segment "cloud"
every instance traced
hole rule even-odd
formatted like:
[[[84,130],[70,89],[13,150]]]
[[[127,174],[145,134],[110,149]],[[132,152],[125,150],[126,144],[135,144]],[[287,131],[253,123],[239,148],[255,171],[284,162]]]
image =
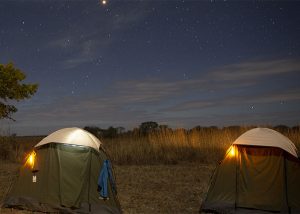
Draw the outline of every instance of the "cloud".
[[[135,6],[131,7],[126,10],[123,9],[125,8],[116,8],[115,14],[110,20],[110,24],[109,24],[112,28],[114,30],[125,30],[128,28],[132,27],[136,24],[140,23],[142,21],[148,16],[147,9],[150,2],[137,3],[137,5],[135,1]]]
[[[219,80],[228,81],[245,81],[258,80],[262,78],[266,78],[270,76],[289,73],[294,72],[300,72],[300,63],[299,59],[281,59],[279,60],[266,60],[247,62],[237,64],[227,65],[220,68],[217,68],[211,72],[210,76]]]
[[[241,103],[267,103],[285,101],[300,100],[300,87],[284,87],[273,90],[269,90],[269,85],[264,82],[269,76],[273,76],[277,74],[284,74],[293,72],[298,74],[300,65],[296,60],[280,60],[276,61],[266,61],[266,66],[262,66],[263,62],[240,63],[241,65],[235,64],[231,66],[227,66],[213,70],[196,79],[171,81],[172,80],[152,79],[122,81],[116,82],[104,91],[103,94],[86,97],[81,96],[80,99],[73,97],[64,98],[63,103],[55,101],[56,108],[63,106],[68,102],[74,111],[99,109],[105,111],[105,109],[115,110],[115,108],[133,106],[128,109],[135,109],[140,106],[157,107],[167,105],[172,105],[168,110],[179,111],[194,109],[205,108],[217,105],[238,105]],[[238,67],[241,68],[238,76],[223,79],[223,76],[230,77],[231,71]],[[85,62],[86,58],[77,60],[69,60],[68,63],[74,65]],[[250,80],[240,81],[246,75],[251,75]],[[277,68],[279,64],[284,64],[287,68]],[[262,81],[260,87],[257,87],[258,80]],[[258,72],[264,67],[264,73]],[[249,71],[254,71],[254,75]],[[246,65],[250,65],[248,69]],[[60,109],[57,114],[62,111]]]
[[[65,30],[57,34],[56,38],[46,44],[44,48],[59,51],[62,55],[59,60],[60,67],[63,69],[73,69],[99,57],[99,55],[104,55],[108,48],[116,42],[119,42],[121,34],[129,28],[131,28],[140,23],[147,17],[148,13],[145,11],[147,7],[148,3],[141,4],[136,4],[134,8],[129,8],[125,9],[116,7],[113,14],[108,11],[110,10],[102,11],[97,8],[86,8],[85,10],[92,14],[87,18],[82,17],[82,20],[76,20],[77,24],[75,25],[68,26],[68,30]]]
[[[127,101],[128,102],[133,102],[142,103],[160,101],[165,98],[168,97],[176,96],[180,94],[184,86],[187,90],[195,86],[195,83],[191,83],[194,81],[184,82],[180,81],[170,82],[163,81],[155,79],[150,80],[146,80],[142,81],[135,80],[122,82],[119,82],[112,88],[119,91],[118,96]]]
[[[166,112],[173,112],[188,111],[205,109],[222,107],[223,108],[227,107],[240,106],[242,105],[247,106],[253,106],[258,105],[275,103],[280,104],[284,104],[295,101],[300,101],[300,89],[288,89],[285,91],[276,91],[261,93],[256,93],[248,95],[231,96],[217,97],[213,97],[205,99],[197,100],[189,100],[167,108],[162,110]]]
[[[299,63],[295,60],[280,60],[276,61],[265,61],[268,66],[264,66],[262,61],[229,65],[215,69],[203,74],[196,79],[184,80],[156,79],[132,80],[115,82],[101,92],[83,96],[72,96],[58,97],[48,102],[39,102],[20,107],[16,117],[19,125],[30,124],[34,126],[43,126],[43,124],[64,125],[77,124],[81,126],[88,125],[95,125],[106,126],[113,125],[118,126],[133,127],[144,121],[153,120],[171,125],[188,124],[209,124],[237,123],[259,121],[263,122],[274,121],[291,123],[300,117],[299,112],[293,115],[285,113],[294,110],[298,105],[300,108],[300,87],[294,84],[282,85],[272,88],[268,79],[277,75],[282,79],[291,80],[289,75],[299,76]],[[263,112],[249,111],[249,106],[253,106]],[[231,75],[231,71],[240,67],[240,72],[235,71],[238,76]],[[275,115],[273,107],[280,108],[279,115]],[[277,68],[280,64],[284,64],[286,68]],[[76,64],[75,60],[68,62]],[[253,75],[250,71],[255,71]]]
[[[300,73],[300,60],[296,59],[286,59],[282,60],[277,60],[255,61],[229,65],[215,68],[206,72],[201,72],[202,74],[197,79],[179,80],[174,81],[167,79],[157,79],[135,80],[119,82],[114,86],[114,89],[121,91],[124,96],[127,95],[130,100],[137,101],[156,101],[166,97],[179,96],[183,94],[198,93],[204,93],[238,89],[245,88],[247,89],[255,86],[259,83],[263,84],[268,83],[270,78],[273,78],[279,75],[298,74]],[[266,84],[264,90],[270,86]],[[285,79],[284,75],[281,79]]]
[[[74,58],[65,60],[61,63],[61,67],[65,69],[71,69],[83,64],[90,62],[91,62],[91,59],[88,57],[82,58],[84,57],[76,57],[78,58]]]
[[[279,88],[280,91],[266,92],[270,88],[269,79],[278,76],[276,75],[300,74],[300,60],[292,59],[287,59],[283,60],[275,60],[244,62],[244,63],[229,65],[213,69],[208,72],[203,72],[203,74],[196,79],[182,80],[173,81],[164,79],[130,80],[132,81],[118,82],[113,88],[114,90],[119,91],[119,95],[121,95],[129,101],[142,102],[162,101],[167,98],[177,98],[180,96],[187,96],[197,94],[203,97],[212,96],[217,98],[217,93],[222,94],[224,90],[230,90],[236,93],[235,91],[242,90],[242,95],[239,99],[245,99],[243,91],[246,91],[255,98],[256,94],[252,95],[252,93],[258,93],[261,102],[269,102],[272,100],[283,100],[299,98],[299,91],[296,87],[296,91],[289,88]],[[188,106],[208,106],[212,101],[208,99],[197,104],[189,102]],[[281,76],[281,80],[285,79],[285,76]]]

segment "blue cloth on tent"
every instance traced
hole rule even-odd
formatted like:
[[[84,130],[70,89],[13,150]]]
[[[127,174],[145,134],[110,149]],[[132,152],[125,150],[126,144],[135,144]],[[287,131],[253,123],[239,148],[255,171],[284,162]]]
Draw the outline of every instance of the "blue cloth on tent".
[[[110,180],[112,190],[112,192],[113,190],[116,194],[115,183],[113,176],[111,165],[109,160],[105,160],[103,163],[98,179],[98,188],[101,197],[106,198],[109,196],[108,191],[108,183]]]

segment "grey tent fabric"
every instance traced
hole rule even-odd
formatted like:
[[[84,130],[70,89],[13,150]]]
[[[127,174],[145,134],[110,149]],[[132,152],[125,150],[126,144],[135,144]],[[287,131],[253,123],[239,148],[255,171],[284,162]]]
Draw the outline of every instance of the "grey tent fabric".
[[[296,147],[293,143],[293,142],[283,135],[276,131],[268,128],[255,128],[246,132],[236,139],[233,143],[233,145],[241,145],[258,146],[271,147],[280,148],[284,150],[297,158],[297,151]]]
[[[288,210],[288,205],[286,200],[285,187],[284,154],[282,150],[266,148],[240,147],[239,150],[239,161],[237,179],[238,177],[237,189],[236,206],[263,210],[280,211]]]
[[[202,204],[200,210],[204,212],[227,213],[266,213],[270,212],[281,213],[300,213],[300,160],[281,148],[259,146],[241,145],[233,145],[235,151],[233,155],[228,152],[221,163],[220,163],[212,177],[210,186],[206,198]]]
[[[79,213],[121,213],[121,209],[115,192],[112,191],[110,181],[108,187],[109,200],[102,200],[99,196],[97,189],[97,180],[103,162],[109,158],[100,147],[98,151],[91,147],[82,146],[58,143],[48,143],[35,148],[36,156],[36,164],[33,170],[25,165],[20,168],[19,176],[16,180],[11,190],[6,197],[4,203],[4,207],[11,207],[24,209],[34,211],[48,212]],[[35,182],[32,181],[35,176]]]
[[[300,213],[300,162],[298,158],[298,160],[293,158],[286,160],[285,164],[286,168],[286,172],[287,188],[287,199],[289,203],[290,207],[291,213]]]
[[[64,144],[76,145],[81,146],[89,147],[94,148],[98,152],[101,145],[101,144],[100,140],[94,136],[94,135],[83,129],[77,128],[78,127],[74,127],[70,128],[64,128],[56,131],[52,133],[46,137],[42,139],[39,143],[35,145],[35,147],[39,147],[46,144],[54,142]]]
[[[217,211],[220,209],[221,210],[229,210],[233,208],[234,208],[235,204],[236,188],[235,189],[236,183],[236,167],[235,160],[232,158],[228,157],[223,160],[220,164],[220,165],[216,170],[211,182],[211,187],[208,194],[206,200],[205,205],[204,207],[209,210],[212,208]],[[229,178],[231,179],[226,179]]]

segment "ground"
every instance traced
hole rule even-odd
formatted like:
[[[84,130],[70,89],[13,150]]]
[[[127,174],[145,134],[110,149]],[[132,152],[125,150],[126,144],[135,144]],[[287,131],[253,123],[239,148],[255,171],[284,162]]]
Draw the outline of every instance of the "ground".
[[[118,196],[124,213],[198,213],[201,204],[209,185],[209,180],[215,166],[195,163],[181,163],[174,165],[118,165],[114,167],[118,191]],[[2,201],[16,175],[19,165],[17,164],[0,162],[0,202]],[[6,209],[1,209],[0,213],[26,213],[28,212]]]

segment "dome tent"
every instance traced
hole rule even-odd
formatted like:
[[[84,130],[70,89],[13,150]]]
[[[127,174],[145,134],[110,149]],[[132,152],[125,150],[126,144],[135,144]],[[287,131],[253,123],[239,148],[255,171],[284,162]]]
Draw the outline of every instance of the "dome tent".
[[[76,128],[66,128],[57,131],[42,139],[35,147],[35,164],[30,168],[25,165],[21,167],[19,176],[5,199],[4,204],[5,207],[13,207],[35,211],[50,212],[77,213],[121,213],[121,212],[114,185],[113,179],[107,179],[108,200],[104,200],[99,196],[98,187],[98,179],[103,163],[109,159],[102,148],[101,143],[94,135],[82,129]]]
[[[211,182],[206,198],[203,202],[201,208],[201,212],[230,213],[266,213],[270,212],[283,213],[300,213],[300,162],[297,155],[297,150],[294,144],[287,138],[276,131],[266,128],[256,128],[248,131],[241,135],[231,146],[222,161],[216,169],[212,177]]]

